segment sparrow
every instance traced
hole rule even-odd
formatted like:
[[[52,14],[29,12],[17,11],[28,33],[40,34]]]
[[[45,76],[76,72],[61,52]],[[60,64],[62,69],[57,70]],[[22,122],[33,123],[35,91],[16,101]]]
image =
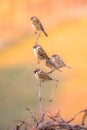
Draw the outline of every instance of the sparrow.
[[[45,50],[38,44],[37,44],[33,46],[34,50],[34,52],[35,56],[39,59],[37,60],[45,60],[49,58]]]
[[[68,66],[64,63],[64,61],[59,57],[61,56],[54,54],[56,55],[52,55],[52,59],[54,63],[55,63],[58,68],[66,67],[70,69],[72,68]]]
[[[50,75],[40,69],[36,69],[35,71],[34,69],[34,73],[37,80],[42,84],[43,82],[50,81],[54,80],[56,83],[55,88],[49,100],[51,102],[53,98],[53,95],[54,97],[56,90],[57,85],[58,87],[58,83],[59,81],[54,79],[49,76]]]
[[[37,32],[41,30],[41,32],[42,30],[46,37],[49,35],[45,32],[45,31],[43,26],[39,19],[35,16],[34,16],[32,17],[31,18],[32,27],[34,28],[36,35],[37,33]]]
[[[46,66],[49,71],[48,74],[53,72],[53,71],[57,70],[61,72],[63,71],[59,70],[58,66],[56,66],[55,62],[52,61],[51,58],[47,58],[46,61]]]
[[[36,79],[40,81],[41,82],[50,81],[48,80],[53,80],[48,74],[40,69],[36,69],[35,71],[34,69],[34,72]]]

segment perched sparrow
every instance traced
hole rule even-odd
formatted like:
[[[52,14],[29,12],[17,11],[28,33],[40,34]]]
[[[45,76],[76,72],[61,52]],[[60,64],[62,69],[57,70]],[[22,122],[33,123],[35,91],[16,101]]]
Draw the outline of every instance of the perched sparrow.
[[[53,62],[55,63],[58,68],[66,67],[70,69],[72,68],[68,66],[64,63],[64,61],[59,57],[61,56],[59,56],[55,54],[56,55],[52,55]]]
[[[52,101],[54,94],[55,96],[56,89],[58,85],[58,83],[59,81],[52,78],[45,72],[39,69],[36,69],[34,72],[36,79],[40,81],[40,83],[47,82],[45,81],[49,81],[52,80],[50,81],[54,80],[56,83],[55,88],[51,96],[49,101]]]
[[[37,33],[37,31],[41,31],[39,30],[44,31],[42,32],[46,35],[44,36],[48,36],[44,29],[43,25],[42,24],[39,19],[35,16],[31,17],[31,19],[32,26],[35,30],[35,33]]]
[[[41,82],[50,81],[48,80],[53,80],[47,73],[39,69],[36,69],[34,72],[36,79],[40,81]]]
[[[48,59],[48,56],[45,51],[40,45],[37,44],[33,46],[34,50],[34,52],[35,56],[39,59],[37,60],[44,60]]]
[[[59,66],[56,66],[55,62],[54,62],[49,58],[47,59],[46,60],[46,67],[47,67],[49,71],[48,74],[54,72],[52,71],[58,70],[61,72],[61,69],[60,71],[58,67]]]

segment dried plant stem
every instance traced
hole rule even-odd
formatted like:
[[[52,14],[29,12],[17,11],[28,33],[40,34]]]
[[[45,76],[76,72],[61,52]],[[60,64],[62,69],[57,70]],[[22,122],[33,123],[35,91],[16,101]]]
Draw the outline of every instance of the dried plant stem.
[[[49,100],[51,103],[52,101],[56,91],[57,85],[58,87],[58,82],[60,81],[53,79],[56,83],[55,86],[55,88],[53,88],[53,91],[51,96]]]
[[[38,44],[38,40],[40,36],[40,33],[36,32],[36,44]]]
[[[36,117],[34,117],[35,121],[36,119],[38,123],[37,125],[33,124],[35,125],[30,125],[32,124],[25,122],[27,121],[18,120],[14,120],[18,122],[16,126],[16,130],[20,130],[24,123],[27,127],[28,126],[32,129],[33,127],[33,130],[87,130],[87,125],[84,124],[85,120],[86,122],[87,113],[87,109],[84,109],[80,111],[74,114],[74,115],[71,119],[67,121],[61,117],[59,110],[55,115],[54,113],[54,115],[50,113],[52,112],[48,111],[50,115],[45,114],[47,115],[45,115],[44,112],[41,119],[39,122],[36,118],[35,120]],[[80,113],[84,113],[82,117],[81,123],[79,124],[74,124],[70,122],[75,120],[75,119]],[[42,122],[44,118],[44,115],[49,118],[48,119],[47,122],[45,119],[44,122]],[[34,112],[32,112],[29,108],[30,113],[31,113],[33,116]],[[41,110],[43,113],[42,107]],[[40,98],[41,100],[41,97]]]
[[[41,120],[43,121],[44,112],[42,102],[42,98],[41,91],[42,83],[40,81],[39,86],[38,93],[40,104],[40,110],[42,115],[42,119]]]
[[[29,108],[24,109],[28,111],[31,113],[31,114],[34,121],[35,123],[36,121],[36,126],[38,126],[38,119],[39,115],[35,112],[34,112]]]
[[[16,126],[16,130],[20,130],[20,129],[23,125],[24,124],[30,127],[34,127],[33,126],[25,121],[19,120],[14,120],[17,122],[20,122],[20,124],[18,123]]]
[[[75,120],[76,116],[78,116],[80,113],[85,112],[84,117],[83,115],[82,122],[85,122],[84,121],[85,117],[86,119],[87,113],[87,109],[84,109],[80,111],[76,113],[75,113],[71,119],[66,122],[69,123],[74,120]],[[83,123],[82,123],[82,124],[83,124]]]
[[[44,112],[42,102],[41,90],[42,82],[39,82],[38,88],[39,86],[38,91],[38,95],[40,103],[40,110],[42,115],[41,122],[43,122],[44,116]],[[36,42],[34,43],[38,44],[38,41],[40,36],[40,32],[37,31],[35,34],[36,34]],[[39,70],[40,68],[40,62],[38,58],[37,59],[37,64]]]
[[[85,125],[85,120],[87,116],[87,109],[85,109],[84,112],[85,112],[82,119],[82,125]]]
[[[40,62],[38,58],[37,61],[38,69],[40,69]]]

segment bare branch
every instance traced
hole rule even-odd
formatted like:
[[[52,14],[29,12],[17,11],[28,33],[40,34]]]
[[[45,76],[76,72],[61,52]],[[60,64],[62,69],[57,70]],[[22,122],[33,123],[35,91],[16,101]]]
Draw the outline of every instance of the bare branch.
[[[32,123],[27,123],[26,121],[18,120],[14,120],[17,122],[21,122],[20,126],[18,123],[19,126],[17,127],[21,127],[23,124],[27,124],[25,125],[29,126],[33,128],[34,127],[30,124]]]
[[[87,109],[84,109],[80,111],[73,115],[73,117],[69,120],[66,122],[69,123],[74,120],[75,120],[76,116],[77,116],[81,113],[87,111]]]
[[[85,123],[84,123],[87,116],[87,108],[86,110],[85,108],[84,113],[82,120],[82,125],[85,125]]]
[[[41,91],[42,83],[40,81],[39,86],[38,94],[40,103],[40,109],[42,116],[41,121],[45,120],[44,119],[43,116],[44,118],[44,112],[42,102],[42,98]]]

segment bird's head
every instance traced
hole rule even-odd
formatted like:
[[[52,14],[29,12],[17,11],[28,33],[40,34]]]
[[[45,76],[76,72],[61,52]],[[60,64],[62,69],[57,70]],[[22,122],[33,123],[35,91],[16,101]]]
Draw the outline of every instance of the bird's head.
[[[37,44],[32,47],[35,49],[41,48],[42,47],[38,44]]]
[[[40,69],[35,69],[34,71],[34,75],[35,74],[41,71]]]
[[[31,20],[38,19],[36,18],[38,17],[35,16],[31,17]]]
[[[56,58],[60,57],[56,54],[52,55],[52,58]]]

